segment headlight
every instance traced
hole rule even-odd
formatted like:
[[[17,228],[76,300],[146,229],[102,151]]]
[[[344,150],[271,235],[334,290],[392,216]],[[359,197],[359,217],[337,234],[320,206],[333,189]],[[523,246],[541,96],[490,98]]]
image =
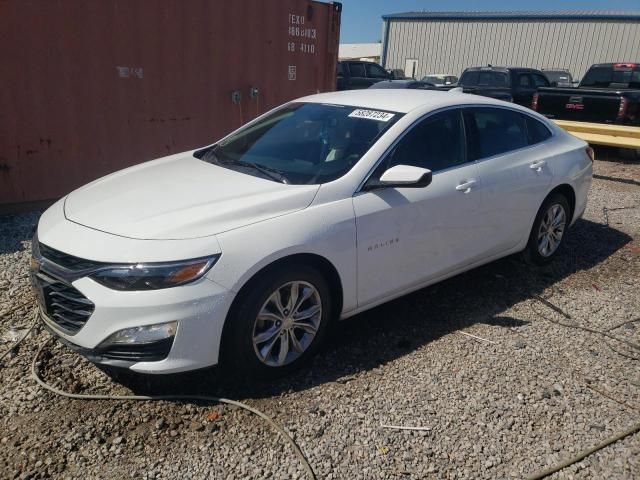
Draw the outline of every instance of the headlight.
[[[213,266],[220,255],[178,262],[156,263],[144,263],[107,267],[98,271],[89,277],[106,287],[118,290],[150,290],[167,288],[182,285],[199,279]]]

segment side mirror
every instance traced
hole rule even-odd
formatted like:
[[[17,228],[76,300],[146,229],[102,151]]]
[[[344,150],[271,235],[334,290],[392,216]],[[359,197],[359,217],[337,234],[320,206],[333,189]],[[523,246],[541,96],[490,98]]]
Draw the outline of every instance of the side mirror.
[[[400,188],[422,188],[428,186],[432,180],[432,172],[428,169],[413,166],[403,165],[397,165],[390,168],[383,173],[377,186],[379,187]]]

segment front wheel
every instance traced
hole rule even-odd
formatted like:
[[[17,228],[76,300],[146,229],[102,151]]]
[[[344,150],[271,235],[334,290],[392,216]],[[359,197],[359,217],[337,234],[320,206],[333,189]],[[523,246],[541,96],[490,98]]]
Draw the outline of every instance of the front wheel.
[[[560,249],[570,222],[570,208],[567,200],[562,194],[553,194],[545,200],[539,210],[531,230],[527,246],[523,252],[524,259],[529,263],[536,265],[545,265],[552,261]]]
[[[300,367],[315,354],[323,339],[331,316],[332,308],[328,285],[323,276],[315,268],[305,265],[295,265],[268,272],[253,280],[243,292],[230,316],[223,340],[224,361],[229,368],[257,378],[271,378],[283,375]]]

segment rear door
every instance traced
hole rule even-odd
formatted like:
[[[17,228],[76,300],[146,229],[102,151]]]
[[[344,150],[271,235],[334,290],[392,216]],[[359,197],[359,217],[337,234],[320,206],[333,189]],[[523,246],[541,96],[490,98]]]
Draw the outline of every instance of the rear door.
[[[545,161],[549,153],[547,140],[552,136],[551,132],[544,124],[525,114],[508,108],[492,107],[474,107],[465,109],[465,122],[470,140],[470,154],[478,163],[479,174],[483,182],[480,211],[484,221],[476,234],[479,241],[492,245],[488,254],[496,254],[514,247],[529,233],[533,217],[542,203],[552,179],[551,170]]]

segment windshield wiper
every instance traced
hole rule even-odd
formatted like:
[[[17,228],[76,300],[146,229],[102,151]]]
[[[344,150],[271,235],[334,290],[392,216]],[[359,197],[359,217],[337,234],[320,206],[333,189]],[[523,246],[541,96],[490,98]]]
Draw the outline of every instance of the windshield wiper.
[[[254,169],[274,180],[284,184],[288,184],[290,182],[288,180],[279,170],[259,164],[238,160],[229,159],[222,162],[225,163],[229,163],[245,167],[253,168]]]
[[[236,159],[221,159],[216,155],[217,146],[214,146],[204,153],[202,160],[215,164],[223,166],[226,165],[232,165],[250,168],[259,172],[269,178],[284,184],[289,184],[288,179],[279,170],[259,164],[258,164]]]

